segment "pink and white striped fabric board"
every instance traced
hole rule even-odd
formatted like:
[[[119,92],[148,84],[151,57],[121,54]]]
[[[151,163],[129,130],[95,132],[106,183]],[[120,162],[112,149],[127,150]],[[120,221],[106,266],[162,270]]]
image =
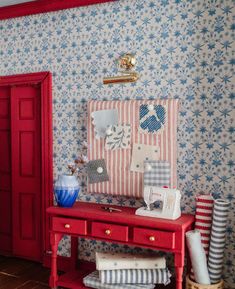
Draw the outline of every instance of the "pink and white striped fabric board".
[[[112,101],[98,101],[92,100],[88,102],[88,160],[105,159],[108,173],[109,175],[109,181],[91,184],[88,184],[88,191],[92,193],[105,193],[115,195],[123,195],[131,197],[142,197],[143,185],[143,173],[141,173],[130,171],[131,157],[132,149],[127,149],[105,150],[105,139],[96,139],[95,136],[94,126],[92,123],[91,113],[94,111],[109,109],[118,109],[119,124],[131,124],[131,144],[136,143],[151,145],[157,146],[160,152],[159,156],[159,160],[164,160],[170,162],[171,172],[171,187],[177,187],[177,129],[178,107],[178,100],[172,99],[168,99],[166,100],[144,100]],[[157,133],[145,133],[139,132],[139,109],[141,104],[163,105],[166,109],[166,120],[163,128]]]

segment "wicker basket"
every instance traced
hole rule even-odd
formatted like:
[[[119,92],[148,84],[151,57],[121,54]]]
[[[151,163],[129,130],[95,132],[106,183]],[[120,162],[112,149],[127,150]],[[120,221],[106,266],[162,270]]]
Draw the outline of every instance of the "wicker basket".
[[[224,289],[224,283],[222,279],[219,283],[218,283],[210,285],[206,285],[200,284],[197,283],[192,281],[189,277],[190,276],[186,276],[186,289]]]

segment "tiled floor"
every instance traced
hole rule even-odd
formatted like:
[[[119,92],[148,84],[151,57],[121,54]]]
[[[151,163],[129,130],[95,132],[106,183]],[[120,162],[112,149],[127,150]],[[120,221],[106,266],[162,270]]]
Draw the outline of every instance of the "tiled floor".
[[[16,258],[4,257],[0,256],[0,289],[49,289],[48,285],[49,269],[43,268],[40,264],[33,262]]]

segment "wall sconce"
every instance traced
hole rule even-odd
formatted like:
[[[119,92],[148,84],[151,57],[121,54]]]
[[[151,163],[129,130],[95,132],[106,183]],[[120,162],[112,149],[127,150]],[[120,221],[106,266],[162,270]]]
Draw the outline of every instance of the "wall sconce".
[[[118,60],[118,67],[123,70],[121,70],[122,75],[110,77],[105,77],[103,80],[103,84],[108,84],[136,82],[139,78],[139,76],[137,72],[132,71],[132,70],[135,66],[136,62],[136,59],[134,55],[130,54],[123,54]]]

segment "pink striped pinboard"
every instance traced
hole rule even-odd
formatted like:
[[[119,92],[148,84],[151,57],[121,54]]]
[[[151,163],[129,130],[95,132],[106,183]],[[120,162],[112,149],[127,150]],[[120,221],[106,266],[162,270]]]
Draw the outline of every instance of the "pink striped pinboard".
[[[88,102],[88,160],[105,159],[108,173],[109,175],[109,181],[91,184],[88,184],[88,191],[94,193],[104,193],[116,195],[124,195],[132,197],[142,197],[143,179],[143,173],[141,173],[130,171],[131,157],[132,149],[127,149],[105,150],[105,139],[96,139],[95,136],[94,126],[92,123],[91,113],[98,110],[113,109],[118,109],[119,124],[131,124],[131,144],[136,143],[151,145],[157,146],[160,152],[158,160],[162,160],[169,161],[171,169],[171,187],[177,187],[177,129],[178,107],[178,100],[172,99],[162,100],[144,100],[112,101],[98,101],[92,100]],[[139,130],[139,109],[141,104],[163,105],[166,109],[166,120],[162,129],[157,133],[144,133]]]

